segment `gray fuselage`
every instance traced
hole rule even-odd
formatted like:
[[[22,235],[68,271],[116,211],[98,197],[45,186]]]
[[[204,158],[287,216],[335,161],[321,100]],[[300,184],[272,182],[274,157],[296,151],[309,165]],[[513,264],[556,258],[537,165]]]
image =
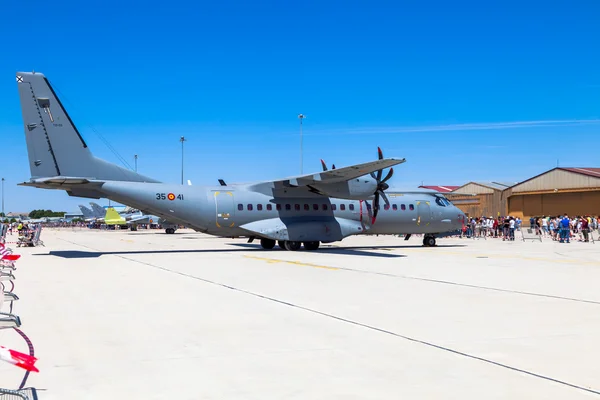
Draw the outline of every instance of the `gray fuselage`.
[[[304,197],[274,197],[258,192],[247,190],[247,186],[223,186],[205,187],[158,183],[105,182],[99,191],[108,198],[158,215],[171,221],[180,223],[207,234],[226,237],[255,236],[246,227],[266,220],[271,226],[275,221],[287,227],[297,224],[310,224],[312,229],[330,229],[341,223],[348,224],[350,231],[330,237],[332,242],[353,234],[392,234],[439,233],[460,229],[465,215],[441,195],[424,192],[405,193],[387,192],[389,206],[382,201],[376,222],[372,225],[372,200],[348,200],[315,195]],[[328,241],[320,231],[316,237],[294,238],[292,232],[286,240],[315,240]],[[328,224],[335,225],[328,228]]]

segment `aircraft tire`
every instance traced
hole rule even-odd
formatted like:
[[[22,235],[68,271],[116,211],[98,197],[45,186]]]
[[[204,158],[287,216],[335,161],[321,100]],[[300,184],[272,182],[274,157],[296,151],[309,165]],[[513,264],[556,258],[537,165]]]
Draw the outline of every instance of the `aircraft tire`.
[[[269,250],[273,249],[276,243],[276,241],[275,240],[267,239],[261,239],[260,243],[262,248],[268,250]]]
[[[316,250],[319,248],[320,242],[318,241],[311,241],[309,242],[304,242],[304,248],[307,250],[311,251]]]
[[[423,240],[423,242],[424,246],[429,247],[434,247],[436,244],[436,238],[432,236],[426,236]]]
[[[287,250],[286,246],[285,245],[285,241],[279,240],[278,242],[278,246],[283,250]]]
[[[298,241],[285,241],[285,248],[289,251],[296,251],[300,249],[302,245],[302,242]]]
[[[165,230],[167,234],[174,234],[175,232],[176,231],[172,228],[168,228]]]

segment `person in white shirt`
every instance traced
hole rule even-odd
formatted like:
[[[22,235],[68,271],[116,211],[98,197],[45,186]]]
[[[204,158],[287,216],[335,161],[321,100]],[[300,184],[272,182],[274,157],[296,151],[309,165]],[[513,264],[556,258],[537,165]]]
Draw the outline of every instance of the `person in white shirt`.
[[[511,217],[509,223],[509,234],[510,240],[514,241],[515,235],[515,219]]]

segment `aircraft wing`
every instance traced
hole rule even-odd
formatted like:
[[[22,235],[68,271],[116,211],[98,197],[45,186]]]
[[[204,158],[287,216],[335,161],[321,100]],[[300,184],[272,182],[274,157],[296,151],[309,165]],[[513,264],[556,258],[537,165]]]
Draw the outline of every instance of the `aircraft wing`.
[[[158,224],[159,222],[159,218],[155,216],[151,215],[140,215],[131,218],[126,222],[129,224],[134,224],[132,223],[141,224]]]
[[[319,184],[332,184],[344,182],[375,172],[381,169],[385,169],[405,162],[405,159],[398,159],[391,158],[387,159],[382,159],[374,161],[317,173],[281,179],[271,182],[277,186],[280,185],[286,187],[298,187]]]

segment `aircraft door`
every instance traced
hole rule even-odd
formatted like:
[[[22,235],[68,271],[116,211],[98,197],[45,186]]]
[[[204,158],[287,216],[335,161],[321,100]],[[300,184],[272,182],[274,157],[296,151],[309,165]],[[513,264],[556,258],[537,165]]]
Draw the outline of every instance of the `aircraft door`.
[[[216,226],[219,228],[230,228],[235,225],[234,218],[235,217],[234,210],[234,199],[232,191],[214,191],[213,193],[215,204],[215,210]]]
[[[425,226],[429,225],[432,219],[430,201],[420,200],[416,202],[417,210],[417,225],[421,226]]]

